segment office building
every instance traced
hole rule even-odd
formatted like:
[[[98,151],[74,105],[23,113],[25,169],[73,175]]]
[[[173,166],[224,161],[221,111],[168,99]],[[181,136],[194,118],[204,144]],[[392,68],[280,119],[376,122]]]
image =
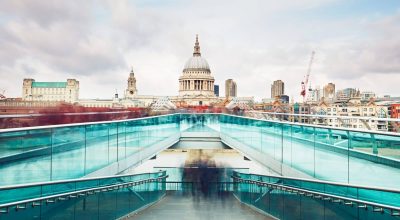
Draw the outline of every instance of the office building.
[[[276,82],[275,80],[271,86],[271,98],[273,98],[273,99],[278,96],[279,98],[282,95],[284,95],[284,82],[281,80],[276,80]]]
[[[214,85],[214,92],[215,96],[219,97],[219,85]]]
[[[237,96],[237,86],[236,82],[232,79],[229,79],[225,81],[225,94],[226,98],[235,97]]]

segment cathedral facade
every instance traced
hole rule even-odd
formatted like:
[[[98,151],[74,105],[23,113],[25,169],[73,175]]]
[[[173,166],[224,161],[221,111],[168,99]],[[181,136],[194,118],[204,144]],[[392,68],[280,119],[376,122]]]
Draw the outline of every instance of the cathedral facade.
[[[185,64],[181,77],[179,79],[179,95],[177,99],[185,102],[189,105],[209,105],[213,103],[218,101],[218,97],[215,96],[214,89],[214,83],[215,79],[211,74],[211,70],[208,63],[201,55],[199,42],[197,34],[194,49],[193,56],[189,58]]]

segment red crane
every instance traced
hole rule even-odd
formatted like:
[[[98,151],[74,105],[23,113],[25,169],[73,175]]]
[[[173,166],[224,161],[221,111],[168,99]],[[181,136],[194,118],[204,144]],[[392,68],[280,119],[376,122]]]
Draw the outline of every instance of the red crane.
[[[6,99],[5,92],[5,90],[1,90],[3,91],[0,91],[0,101],[2,99]]]
[[[306,89],[308,84],[311,71],[311,68],[313,61],[315,53],[315,51],[312,51],[310,61],[308,67],[307,73],[305,77],[304,75],[304,79],[301,83],[301,92],[300,94],[303,98],[303,102],[305,101],[306,93]]]

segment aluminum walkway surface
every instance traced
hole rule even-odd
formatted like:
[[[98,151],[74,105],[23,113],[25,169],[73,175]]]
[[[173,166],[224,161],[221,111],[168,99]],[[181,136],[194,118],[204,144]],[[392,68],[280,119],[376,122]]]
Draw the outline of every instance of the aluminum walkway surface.
[[[200,195],[182,194],[182,192],[168,192],[165,198],[152,206],[132,216],[127,219],[152,220],[160,219],[167,220],[175,220],[179,219],[192,220],[201,220],[205,219],[210,220],[241,220],[245,219],[247,220],[276,219],[260,213],[239,202],[231,193],[223,193],[225,194],[207,197]]]

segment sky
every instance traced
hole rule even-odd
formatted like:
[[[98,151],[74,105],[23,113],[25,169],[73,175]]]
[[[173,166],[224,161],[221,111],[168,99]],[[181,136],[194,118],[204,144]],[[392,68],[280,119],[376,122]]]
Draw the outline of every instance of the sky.
[[[64,81],[68,78],[74,78],[80,81],[80,98],[111,98],[116,91],[123,95],[131,67],[135,73],[139,95],[178,95],[178,79],[182,72],[185,62],[192,56],[195,36],[199,35],[202,56],[208,61],[216,84],[220,84],[220,94],[224,95],[224,80],[231,78],[237,82],[239,96],[254,96],[257,100],[270,97],[270,86],[274,80],[282,79],[285,83],[285,93],[296,100],[300,100],[301,83],[306,73],[311,51],[316,51],[310,79],[311,86],[323,86],[331,81],[339,89],[350,87],[376,92],[379,96],[385,95],[400,96],[400,0],[280,0],[250,0],[246,1],[232,0],[201,0],[197,1],[175,0],[111,1],[73,1],[12,0],[0,2],[0,91],[5,90],[6,97],[20,97],[22,93],[22,82],[24,78],[32,78],[38,81]]]

